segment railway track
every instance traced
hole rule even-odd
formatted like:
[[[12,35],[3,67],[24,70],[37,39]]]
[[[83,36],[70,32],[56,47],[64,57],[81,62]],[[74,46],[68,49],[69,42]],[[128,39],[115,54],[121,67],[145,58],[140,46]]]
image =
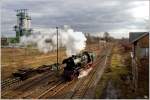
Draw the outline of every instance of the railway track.
[[[20,82],[20,79],[19,82],[21,83],[17,84],[18,83],[14,84],[13,83],[12,82],[8,83],[11,85],[11,89],[10,87],[9,89],[7,85],[6,87],[8,88],[4,88],[2,90],[2,97],[7,97],[7,95],[12,94],[10,93],[15,91],[17,92],[13,93],[12,97],[13,95],[13,98],[19,97],[20,99],[22,95],[30,90],[32,91],[34,91],[34,87],[40,84],[41,84],[41,83],[41,82],[46,82],[43,80],[45,80],[53,74],[53,73],[48,71],[48,72],[43,73],[35,76],[26,80]],[[45,83],[46,85],[47,84],[49,83]],[[43,86],[44,83],[43,83],[42,84]],[[50,84],[50,81],[48,81],[49,82]],[[15,83],[17,81],[14,82]],[[8,82],[8,79],[7,80]],[[33,87],[33,90],[32,89]]]
[[[28,84],[25,83],[27,83],[26,80],[22,81],[22,79],[21,81],[19,77],[14,77],[8,78],[2,81],[1,82],[1,87],[2,91],[6,91],[8,89],[15,88],[16,86],[16,89],[21,87],[22,85],[26,86],[24,85],[27,84],[26,85],[30,85],[34,83],[35,83],[36,80],[36,82],[41,81],[45,76],[46,78],[50,76],[48,75],[52,75],[52,72],[48,72],[50,71],[46,72],[42,74],[40,74],[30,78],[30,80],[29,78],[30,82],[27,82],[30,84]],[[36,78],[37,77],[39,78]]]
[[[93,77],[94,75],[97,71],[98,67],[96,67],[96,69],[95,67],[89,75],[88,75],[86,79],[80,81],[80,84],[76,87],[74,91],[70,97],[72,99],[83,98],[86,93],[87,90],[90,85],[94,80]],[[96,66],[103,61],[105,57],[103,56],[101,57],[95,62],[93,66]]]
[[[55,89],[59,86],[63,84],[65,82],[63,81],[59,80],[61,81],[57,81],[56,84],[45,91],[43,93],[36,98],[40,99],[46,97],[48,93],[52,91],[56,92],[57,91],[53,89]]]
[[[48,89],[36,98],[41,99],[51,99],[55,96],[58,94],[56,93],[58,93],[71,84],[73,81],[69,82],[65,82],[64,80],[61,80],[57,82],[56,81],[55,85],[54,85]]]
[[[17,78],[9,78],[1,82],[1,87],[2,91],[6,91],[8,89],[12,88],[17,85],[18,85],[22,82],[19,77],[15,77]]]
[[[65,87],[69,86],[71,83],[72,85],[72,83],[74,80],[70,82],[68,82],[60,81],[56,82],[54,86],[51,87],[45,91],[40,95],[36,98],[40,99],[44,99],[42,98],[47,99],[52,98],[56,96],[60,91],[61,93],[64,88],[65,90]],[[83,89],[86,90],[85,87],[83,88],[84,87],[80,88],[80,86],[78,89],[75,93],[74,92],[73,97],[77,98],[75,96],[75,95],[80,94],[81,95],[81,93],[79,93],[79,91],[78,90],[79,90],[81,91],[80,92],[85,93],[83,91]],[[98,59],[98,62],[97,60],[93,66],[96,66],[99,62],[100,64],[100,60],[102,60],[104,56],[102,56],[102,57]],[[89,86],[90,83],[86,80],[88,79],[86,79],[83,84],[85,84],[83,86],[86,86],[87,82]],[[90,79],[92,77],[91,75],[89,78]],[[93,75],[95,73],[91,74]],[[90,81],[92,81],[91,79]],[[96,71],[96,68],[95,69]],[[78,93],[77,92],[78,91]]]
[[[41,84],[43,83],[40,84],[35,88],[30,91],[26,91],[22,96],[19,97],[25,99],[29,99],[33,98],[33,99],[37,98],[42,94],[46,92],[44,91],[46,91],[51,87],[53,87],[59,82],[57,78],[57,80],[54,79],[52,80],[49,81],[49,79],[46,84]]]
[[[36,78],[34,79],[30,79],[32,80],[27,81],[20,85],[15,88],[14,90],[25,91],[26,91],[33,88],[34,86],[40,84],[41,82],[45,82],[43,81],[47,79],[47,78],[52,76],[53,74],[53,72],[46,72]]]

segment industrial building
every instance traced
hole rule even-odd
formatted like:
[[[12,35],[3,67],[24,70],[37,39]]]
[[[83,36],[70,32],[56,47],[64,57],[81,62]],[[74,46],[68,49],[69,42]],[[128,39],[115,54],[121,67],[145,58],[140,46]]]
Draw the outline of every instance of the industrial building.
[[[15,43],[16,44],[20,42],[20,37],[24,35],[30,35],[32,33],[31,22],[31,15],[30,17],[27,11],[27,9],[20,9],[15,11],[18,13],[16,14],[17,18],[17,24],[13,27],[15,32],[16,32],[16,37],[1,37],[1,45],[4,46],[8,46],[10,44]]]
[[[14,26],[14,30],[16,31],[16,37],[18,43],[20,39],[20,36],[26,35],[30,35],[32,31],[31,26],[31,18],[28,13],[27,10],[28,9],[20,9],[15,11],[17,11],[16,17],[17,15],[17,25]]]

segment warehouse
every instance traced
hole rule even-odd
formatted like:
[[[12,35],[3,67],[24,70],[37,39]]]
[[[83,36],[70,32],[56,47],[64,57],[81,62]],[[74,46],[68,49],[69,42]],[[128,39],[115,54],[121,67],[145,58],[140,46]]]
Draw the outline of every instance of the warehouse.
[[[149,33],[147,32],[133,32],[129,33],[129,40],[132,45],[132,50],[131,54],[132,60],[132,69],[133,81],[134,89],[135,91],[139,91],[139,93],[143,93],[143,95],[148,95],[148,91],[149,77]]]

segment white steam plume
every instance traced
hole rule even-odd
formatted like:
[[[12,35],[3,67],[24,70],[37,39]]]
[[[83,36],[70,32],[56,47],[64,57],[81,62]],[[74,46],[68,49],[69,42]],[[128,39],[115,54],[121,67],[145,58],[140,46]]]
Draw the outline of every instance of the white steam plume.
[[[50,31],[48,32],[33,32],[31,35],[27,36],[25,35],[21,37],[21,45],[33,45],[37,47],[40,52],[48,53],[50,51],[56,50],[57,48],[57,40],[56,29],[50,29]],[[66,48],[66,52],[67,56],[75,55],[76,54],[80,52],[80,51],[85,49],[86,43],[86,38],[82,32],[76,32],[72,29],[59,29],[59,34],[58,39],[59,43],[58,46],[60,47],[64,47]]]
[[[90,69],[83,70],[81,71],[78,77],[78,78],[82,78],[88,75],[89,73],[92,69],[92,67],[88,68]]]

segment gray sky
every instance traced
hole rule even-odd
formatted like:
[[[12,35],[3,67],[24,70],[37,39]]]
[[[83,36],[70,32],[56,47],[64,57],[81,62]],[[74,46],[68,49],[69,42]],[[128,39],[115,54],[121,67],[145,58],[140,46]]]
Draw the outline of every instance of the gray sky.
[[[118,38],[124,36],[124,37],[128,37],[128,32],[133,31],[147,31],[148,29],[149,15],[149,0],[3,0],[1,6],[2,10],[1,12],[2,16],[1,19],[2,23],[1,25],[2,35],[7,36],[12,36],[15,32],[13,31],[13,27],[16,23],[16,14],[15,10],[18,9],[29,9],[29,14],[31,15],[32,19],[32,28],[39,28],[43,30],[48,31],[49,28],[53,28],[57,26],[70,25],[73,29],[77,31],[88,32],[92,34],[94,34],[107,31],[111,33],[111,35]]]

